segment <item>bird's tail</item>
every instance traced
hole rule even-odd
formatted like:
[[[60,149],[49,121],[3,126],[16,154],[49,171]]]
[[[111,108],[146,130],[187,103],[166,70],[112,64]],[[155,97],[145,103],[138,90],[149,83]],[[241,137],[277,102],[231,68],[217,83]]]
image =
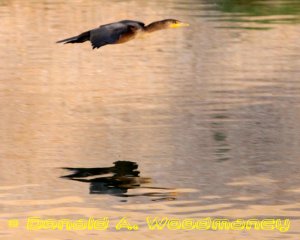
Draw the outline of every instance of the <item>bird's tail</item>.
[[[56,43],[65,43],[63,44],[72,43],[81,43],[89,40],[90,38],[90,31],[89,31],[81,33],[77,36],[76,36],[69,38],[57,41]]]

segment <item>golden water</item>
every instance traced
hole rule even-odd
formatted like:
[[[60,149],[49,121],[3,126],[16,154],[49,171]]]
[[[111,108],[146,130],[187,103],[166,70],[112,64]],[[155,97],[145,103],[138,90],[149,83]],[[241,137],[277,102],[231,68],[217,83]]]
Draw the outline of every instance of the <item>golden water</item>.
[[[37,240],[151,239],[298,239],[300,232],[300,183],[299,179],[300,161],[300,33],[299,22],[300,4],[295,1],[207,1],[186,0],[149,1],[135,0],[130,1],[80,0],[73,1],[49,0],[1,0],[0,5],[0,168],[0,239]],[[190,28],[160,31],[144,39],[93,50],[89,43],[63,45],[55,44],[55,41],[75,35],[99,25],[124,19],[132,19],[148,22],[171,17],[190,23]],[[286,233],[271,231],[149,231],[145,218],[159,216],[200,219],[205,217],[234,219],[265,218],[291,219],[291,229]],[[113,225],[124,216],[141,226],[138,231],[116,231],[112,227],[106,231],[29,231],[25,229],[26,219],[32,216],[57,219],[66,218],[72,219],[109,217]],[[62,177],[75,172],[62,168],[74,168],[82,173],[96,170],[97,174],[82,178]],[[8,228],[8,219],[19,219],[19,228]],[[129,166],[114,168],[114,161],[129,160]]]

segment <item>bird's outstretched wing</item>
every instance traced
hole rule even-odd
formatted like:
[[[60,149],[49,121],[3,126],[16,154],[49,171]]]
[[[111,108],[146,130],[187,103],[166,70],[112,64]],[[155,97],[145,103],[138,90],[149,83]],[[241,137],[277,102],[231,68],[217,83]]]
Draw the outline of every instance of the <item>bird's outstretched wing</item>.
[[[130,25],[122,23],[116,23],[114,24],[110,24],[101,26],[98,28],[91,30],[90,35],[90,40],[93,47],[94,48],[99,48],[107,44],[113,44],[118,42],[118,41],[123,35],[131,33],[132,29]]]
[[[124,20],[119,22],[102,25],[100,27],[87,31],[76,36],[58,41],[57,43],[81,43],[87,41],[91,41],[93,49],[95,48],[99,48],[105,45],[110,44],[121,43],[126,42],[132,39],[136,36],[137,31],[144,28],[144,23],[136,21],[130,20]]]
[[[125,20],[120,22],[109,24],[103,25],[90,31],[90,40],[92,44],[93,48],[99,48],[107,44],[112,44],[117,43],[120,39],[126,35],[131,36],[137,29],[141,28],[144,24],[140,22],[127,20]]]

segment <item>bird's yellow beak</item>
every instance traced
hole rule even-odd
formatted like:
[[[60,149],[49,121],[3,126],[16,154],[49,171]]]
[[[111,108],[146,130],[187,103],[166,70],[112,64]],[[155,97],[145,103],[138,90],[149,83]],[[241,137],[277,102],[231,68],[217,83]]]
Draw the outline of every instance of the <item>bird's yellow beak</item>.
[[[180,22],[176,23],[173,23],[169,26],[172,28],[186,27],[190,25],[191,24]]]

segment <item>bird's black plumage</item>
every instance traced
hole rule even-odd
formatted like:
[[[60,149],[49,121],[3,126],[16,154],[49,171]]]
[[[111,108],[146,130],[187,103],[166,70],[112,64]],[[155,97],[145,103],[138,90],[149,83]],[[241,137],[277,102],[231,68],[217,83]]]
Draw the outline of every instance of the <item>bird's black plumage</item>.
[[[119,22],[100,26],[99,28],[94,29],[90,31],[90,40],[92,44],[93,48],[98,48],[107,44],[111,44],[118,43],[119,40],[121,42],[120,43],[126,40],[131,40],[129,39],[134,38],[135,33],[139,30],[142,30],[144,26],[144,23],[135,21],[127,20],[126,20]]]
[[[125,20],[113,23],[102,25],[97,28],[84,32],[76,36],[58,41],[56,43],[81,43],[86,41],[90,41],[94,50],[94,48],[99,48],[105,45],[110,44],[114,44],[123,43],[133,39],[140,33],[147,32],[151,32],[167,28],[182,26],[186,26],[187,24],[180,23],[178,20],[170,19],[154,22],[147,26],[142,22],[131,20]]]

